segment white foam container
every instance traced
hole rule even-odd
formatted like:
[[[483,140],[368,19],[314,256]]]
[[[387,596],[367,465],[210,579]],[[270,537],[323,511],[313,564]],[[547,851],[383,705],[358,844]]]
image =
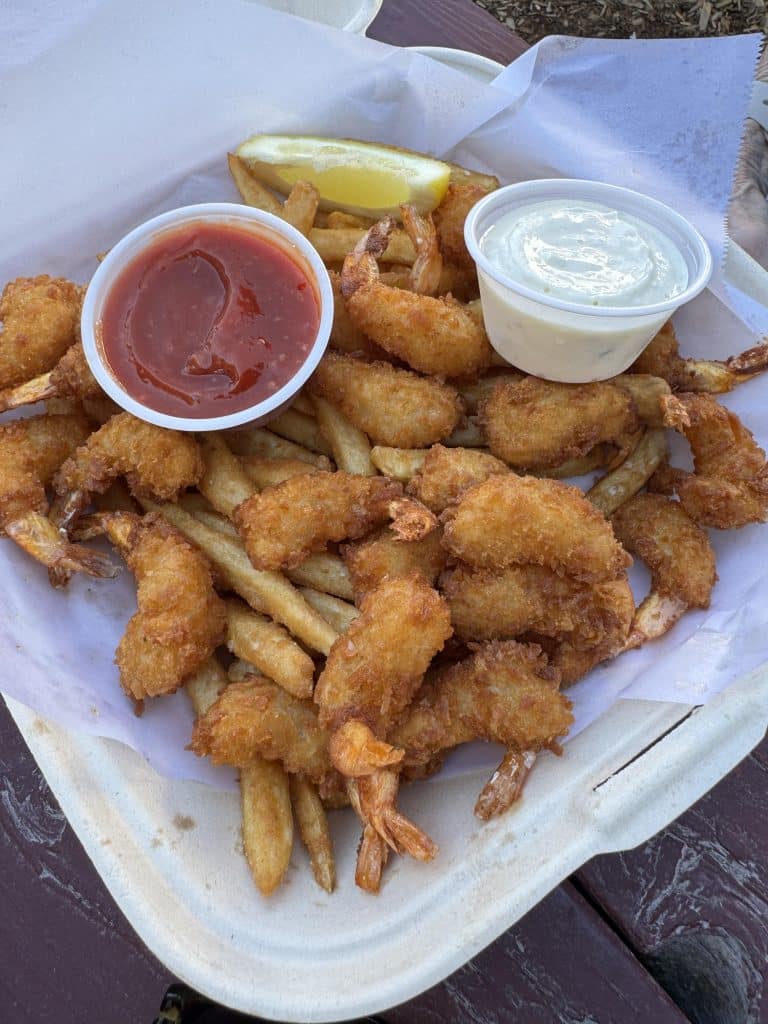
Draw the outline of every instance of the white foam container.
[[[486,825],[472,816],[472,806],[486,775],[480,772],[415,785],[403,791],[402,807],[440,843],[440,855],[430,866],[398,858],[389,864],[381,894],[365,895],[352,883],[358,828],[350,810],[332,814],[339,880],[338,890],[330,896],[315,886],[305,855],[297,844],[285,885],[266,901],[255,890],[240,849],[240,815],[237,795],[157,776],[137,753],[113,741],[68,732],[42,720],[25,706],[6,698],[10,710],[62,808],[110,892],[144,942],[172,972],[199,991],[228,1006],[271,1019],[293,1022],[340,1021],[379,1011],[409,999],[444,978],[503,932],[562,880],[596,854],[630,848],[647,839],[703,795],[760,741],[768,725],[768,669],[765,665],[701,708],[657,702],[621,701],[568,744],[564,758],[542,755],[516,810]]]

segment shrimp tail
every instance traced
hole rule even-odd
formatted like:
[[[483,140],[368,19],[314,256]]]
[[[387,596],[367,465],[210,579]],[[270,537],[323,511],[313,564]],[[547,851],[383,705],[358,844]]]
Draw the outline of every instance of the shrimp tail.
[[[647,641],[663,636],[678,621],[690,605],[683,599],[672,595],[663,595],[657,592],[651,592],[640,605],[636,612],[628,638],[624,646],[624,650],[637,648]]]
[[[48,568],[50,583],[57,588],[65,586],[72,574],[81,572],[95,578],[114,578],[120,573],[120,567],[115,565],[104,555],[77,544],[70,543],[47,517],[37,512],[31,512],[22,518],[9,523],[6,527],[7,534],[25,551]]]
[[[396,772],[384,769],[366,777],[356,780],[358,805],[364,824],[370,824],[387,845],[398,854],[407,854],[420,861],[430,861],[437,855],[438,847],[431,838],[397,810],[395,802],[399,786],[399,776]]]
[[[18,408],[28,404],[33,404],[54,397],[57,392],[57,388],[52,382],[52,373],[48,372],[33,378],[15,387],[0,391],[0,412]]]
[[[350,778],[358,778],[370,775],[381,769],[400,763],[404,756],[404,751],[378,739],[365,723],[355,720],[349,720],[332,735],[330,742],[330,754],[333,764],[340,773]]]
[[[379,275],[377,260],[382,257],[387,248],[390,236],[396,223],[392,217],[385,217],[370,228],[346,258],[342,270],[341,290],[344,298],[348,298],[366,284],[376,281]]]
[[[501,763],[479,795],[474,808],[475,815],[483,820],[488,820],[506,811],[519,799],[528,776],[533,767],[536,756],[535,752],[510,749],[505,755]]]
[[[389,848],[371,824],[366,824],[363,830],[357,855],[355,875],[355,882],[364,891],[377,894],[380,890],[382,873],[388,858]]]

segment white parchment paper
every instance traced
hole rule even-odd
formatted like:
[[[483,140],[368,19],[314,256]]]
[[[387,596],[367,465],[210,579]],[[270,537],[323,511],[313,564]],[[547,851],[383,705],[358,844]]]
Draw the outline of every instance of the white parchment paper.
[[[487,86],[418,55],[268,11],[245,0],[118,0],[75,0],[66,6],[39,4],[34,22],[21,4],[0,41],[0,281],[45,271],[87,281],[98,253],[147,216],[187,203],[237,198],[225,167],[224,153],[255,131],[306,132],[380,140],[446,155],[495,171],[503,180],[574,175],[624,184],[657,196],[690,217],[704,233],[719,264],[725,245],[725,211],[760,38],[664,42],[546,39]],[[183,693],[151,702],[138,720],[120,689],[112,655],[136,600],[130,576],[106,584],[75,578],[65,595],[50,590],[45,572],[8,542],[0,544],[0,689],[63,724],[121,740],[138,750],[163,774],[229,786],[233,775],[210,767],[185,751],[193,716]],[[580,729],[620,696],[701,703],[768,657],[768,529],[754,527],[714,536],[720,576],[710,611],[689,613],[667,637],[596,671],[572,690]],[[691,305],[681,326],[690,354],[724,355],[751,343],[762,311],[742,308],[717,273],[711,291]],[[768,440],[766,384],[757,379],[725,399],[765,444]],[[638,597],[648,577],[636,568]]]

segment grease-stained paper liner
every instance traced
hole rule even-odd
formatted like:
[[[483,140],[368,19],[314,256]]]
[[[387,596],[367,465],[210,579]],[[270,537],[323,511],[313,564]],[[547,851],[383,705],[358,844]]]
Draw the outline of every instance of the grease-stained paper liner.
[[[0,37],[0,235],[0,280],[46,271],[87,281],[99,253],[137,223],[159,212],[192,202],[237,199],[224,159],[226,151],[255,131],[307,132],[386,141],[484,165],[507,180],[552,174],[602,178],[658,195],[695,220],[718,257],[724,245],[723,221],[759,37],[671,42],[545,40],[487,86],[418,55],[277,14],[239,0],[174,0],[158,6],[146,0],[79,0],[57,33],[6,44]],[[148,702],[140,720],[120,690],[112,655],[135,602],[131,576],[101,583],[76,577],[64,594],[51,591],[45,571],[7,541],[0,545],[2,690],[67,726],[119,739],[142,753],[162,774],[231,786],[233,774],[212,768],[186,751],[193,718],[184,693]],[[720,576],[710,611],[689,613],[664,640],[623,656],[573,688],[579,729],[621,696],[701,703],[768,656],[768,533],[768,529],[754,528],[714,536]],[[701,327],[686,346],[689,353],[726,356],[752,337],[716,278],[714,291],[691,305]],[[765,382],[757,379],[726,398],[765,445],[768,440]],[[478,760],[470,750],[454,762],[454,770]],[[634,572],[640,597],[648,577],[639,566]]]

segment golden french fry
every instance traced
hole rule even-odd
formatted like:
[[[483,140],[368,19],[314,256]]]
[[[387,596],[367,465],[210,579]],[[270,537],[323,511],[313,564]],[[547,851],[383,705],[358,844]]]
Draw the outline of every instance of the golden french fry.
[[[608,446],[602,445],[597,445],[585,456],[568,460],[555,467],[537,470],[530,474],[541,478],[564,479],[585,475],[608,464],[611,457],[607,454]]]
[[[204,474],[198,485],[200,491],[216,511],[226,516],[231,516],[235,508],[256,493],[257,489],[243,469],[238,459],[230,450],[220,435],[213,433],[201,434],[198,442],[202,453],[205,467]]]
[[[347,567],[339,556],[326,552],[322,552],[311,555],[299,565],[285,571],[288,578],[297,585],[304,586],[351,601],[354,597],[353,591]]]
[[[316,187],[307,181],[297,181],[292,188],[283,205],[281,217],[306,236],[313,226],[319,202],[319,193]]]
[[[289,863],[293,844],[293,823],[288,776],[280,764],[259,758],[241,769],[240,779],[242,816],[242,834],[245,853],[254,880],[261,893],[266,896],[271,894],[283,879]]]
[[[199,494],[192,492],[179,496],[178,503],[184,510],[204,524],[233,538],[240,538],[237,530],[232,521],[220,513],[214,510],[206,498]]]
[[[500,184],[499,179],[495,176],[465,168],[457,164],[449,163],[450,171],[450,182],[454,184],[470,184],[479,186],[489,192],[498,189]]]
[[[619,507],[640,491],[666,457],[668,450],[665,429],[653,428],[647,431],[634,450],[620,466],[607,474],[601,479],[586,493],[586,497],[607,517],[611,516]]]
[[[409,481],[422,467],[428,451],[427,449],[407,449],[382,446],[374,446],[371,451],[371,458],[374,464],[381,473],[394,479],[404,482]]]
[[[318,454],[301,445],[285,439],[266,429],[252,427],[227,432],[227,443],[230,450],[239,456],[251,455],[298,460],[311,464],[320,469],[329,470],[332,466],[327,456]]]
[[[227,646],[233,654],[249,662],[289,693],[300,699],[311,699],[313,688],[314,664],[311,658],[290,635],[284,627],[253,610],[238,600],[230,599],[226,601],[227,621]]]
[[[302,776],[291,775],[290,780],[290,790],[293,810],[302,840],[309,854],[315,880],[321,888],[330,893],[334,890],[336,881],[335,865],[329,827],[325,810],[316,789],[311,782]]]
[[[308,235],[309,240],[325,262],[343,261],[368,230],[364,228],[312,228]],[[388,246],[383,255],[382,260],[397,263],[412,264],[416,258],[412,243],[403,230],[394,230],[390,236]]]
[[[330,402],[318,396],[312,396],[312,402],[316,412],[317,424],[330,445],[337,467],[349,473],[366,476],[376,476],[377,471],[370,457],[371,447],[367,436],[347,419],[339,409]]]
[[[333,457],[333,451],[328,441],[322,433],[315,418],[296,411],[289,408],[270,421],[270,430],[278,435],[315,452],[321,453],[329,457]]]
[[[204,524],[176,504],[158,504],[142,499],[144,509],[161,512],[168,521],[200,548],[212,563],[225,588],[236,592],[256,611],[269,616],[282,624],[298,639],[312,649],[327,655],[337,635],[326,619],[316,611],[281,573],[254,569],[240,541]]]
[[[315,411],[309,396],[302,391],[296,397],[289,408],[309,416],[315,416]]]
[[[235,155],[230,153],[227,157],[229,169],[236,186],[245,204],[278,216],[282,215],[282,205],[273,193],[254,178],[252,176],[243,162]]]
[[[471,416],[467,418],[466,425],[455,430],[447,439],[442,442],[445,447],[458,447],[477,448],[486,446],[486,441],[479,423],[476,417]]]
[[[355,606],[330,594],[307,587],[299,587],[300,593],[306,600],[332,627],[339,634],[346,632],[351,622],[358,617],[359,611]]]
[[[329,228],[358,228],[366,230],[375,222],[371,219],[341,211],[332,211],[326,214],[325,225]]]
[[[267,458],[255,455],[243,455],[240,459],[243,470],[258,489],[264,489],[301,474],[318,472],[321,468],[308,462],[290,458]]]
[[[509,372],[483,376],[475,382],[458,388],[460,394],[463,400],[468,414],[477,414],[480,405],[491,393],[497,384],[518,381],[523,379],[523,375],[515,372]]]
[[[189,697],[196,715],[200,718],[209,710],[229,681],[227,674],[216,658],[212,656],[186,682],[185,689]]]
[[[611,383],[621,388],[629,393],[636,406],[641,419],[645,424],[651,427],[662,427],[670,425],[665,418],[665,403],[672,399],[672,391],[669,384],[663,378],[645,374],[622,374],[611,379]]]

